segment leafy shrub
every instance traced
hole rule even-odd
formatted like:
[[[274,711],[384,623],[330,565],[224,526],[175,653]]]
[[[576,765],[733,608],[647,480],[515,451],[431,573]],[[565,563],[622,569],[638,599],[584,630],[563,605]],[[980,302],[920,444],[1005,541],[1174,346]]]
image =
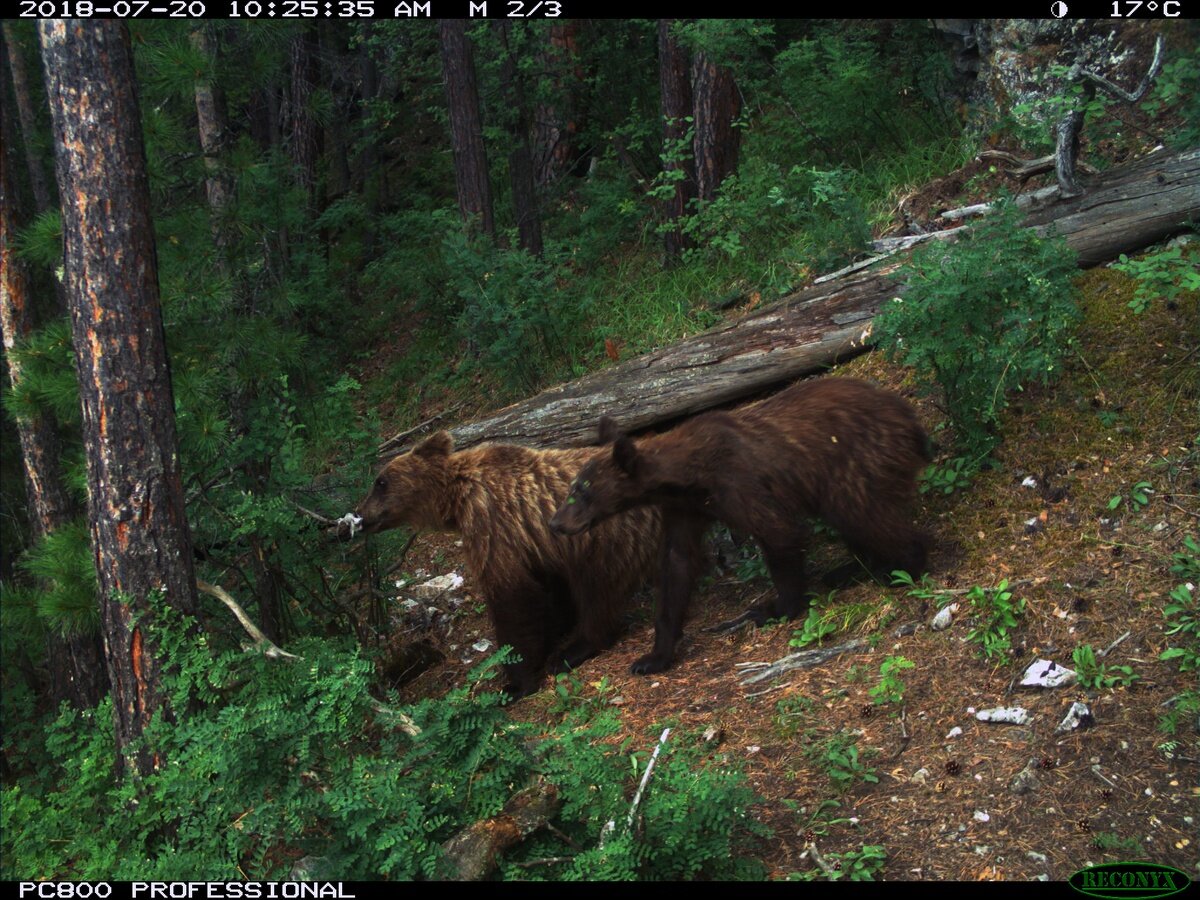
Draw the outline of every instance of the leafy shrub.
[[[1189,251],[1186,255],[1183,248],[1176,246],[1137,260],[1122,253],[1112,267],[1135,279],[1136,285],[1133,298],[1127,305],[1139,314],[1145,311],[1156,297],[1169,302],[1176,300],[1182,292],[1200,290],[1200,271],[1197,267],[1197,253]]]
[[[952,247],[930,243],[916,250],[907,268],[908,289],[904,297],[891,301],[875,319],[874,334],[890,358],[915,367],[924,378],[939,383],[963,453],[974,461],[984,458],[999,440],[1000,416],[1007,404],[1006,392],[1034,380],[1049,382],[1057,375],[1059,360],[1069,339],[1069,329],[1078,317],[1070,279],[1074,269],[1074,255],[1060,238],[1042,238],[1020,225],[1020,213],[1013,204],[1005,204]]]
[[[415,738],[388,729],[395,716],[371,697],[374,666],[356,650],[329,640],[301,639],[288,647],[303,658],[284,662],[237,649],[215,650],[206,634],[187,631],[181,618],[164,609],[161,622],[143,622],[175,669],[163,682],[179,720],[174,725],[157,719],[145,737],[167,763],[148,779],[114,782],[112,712],[108,702],[86,714],[65,710],[45,732],[45,761],[30,775],[5,782],[0,872],[6,878],[56,877],[179,880],[289,877],[294,860],[304,855],[308,877],[413,879],[445,874],[441,844],[469,823],[497,814],[514,793],[539,775],[558,786],[562,803],[555,831],[513,851],[514,859],[573,853],[566,877],[761,877],[762,869],[745,850],[763,830],[747,813],[756,798],[730,759],[708,764],[700,741],[669,746],[661,756],[637,813],[638,824],[599,846],[604,823],[628,817],[633,784],[645,764],[606,742],[616,726],[611,710],[591,704],[550,733],[512,719],[503,706],[504,694],[479,688],[496,677],[503,652],[473,670],[466,686],[402,710],[421,731]],[[508,867],[510,877],[528,877],[527,869]]]

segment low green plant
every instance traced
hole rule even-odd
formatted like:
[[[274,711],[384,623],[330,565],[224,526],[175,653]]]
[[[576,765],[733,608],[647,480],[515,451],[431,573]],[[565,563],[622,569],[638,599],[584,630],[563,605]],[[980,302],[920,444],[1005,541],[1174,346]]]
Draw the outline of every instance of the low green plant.
[[[1128,498],[1130,507],[1135,511],[1140,510],[1147,506],[1150,501],[1150,496],[1153,492],[1153,487],[1151,483],[1146,481],[1139,481],[1131,486],[1125,494],[1116,494],[1110,500],[1107,507],[1110,511],[1115,510]]]
[[[832,621],[826,609],[821,608],[814,602],[809,608],[808,613],[801,627],[793,632],[793,636],[789,641],[789,647],[801,648],[813,645],[819,645],[824,638],[839,631],[836,622]],[[822,606],[827,607],[832,600],[835,592],[831,591],[827,596]]]
[[[881,845],[862,845],[860,850],[843,853],[826,853],[821,857],[826,865],[795,875],[796,880],[811,881],[827,880],[832,881],[846,880],[851,881],[873,881],[881,873],[887,858],[886,849]]]
[[[1119,855],[1122,861],[1146,858],[1145,850],[1136,838],[1120,836],[1114,832],[1097,832],[1092,839],[1093,846],[1102,851],[1113,852]]]
[[[879,778],[875,770],[866,766],[861,759],[855,735],[839,731],[821,740],[809,743],[805,751],[809,759],[822,767],[828,776],[832,785],[839,790],[847,790],[858,781],[878,783]],[[867,755],[873,755],[873,751],[868,751]]]
[[[967,636],[968,640],[977,644],[986,658],[1002,658],[1011,647],[1010,631],[1016,626],[1018,618],[1025,612],[1026,602],[1022,597],[1014,600],[1013,593],[1008,587],[1008,580],[1003,578],[995,588],[989,589],[974,585],[965,596],[965,600],[971,607],[975,622]],[[938,604],[944,606],[952,600],[951,594],[944,594]]]
[[[1164,616],[1167,620],[1166,634],[1173,642],[1180,641],[1182,645],[1170,647],[1159,656],[1163,660],[1177,660],[1180,672],[1191,672],[1200,671],[1200,599],[1196,585],[1200,582],[1200,542],[1195,535],[1185,536],[1183,549],[1172,556],[1171,573],[1184,580],[1170,592],[1168,602],[1164,608]]]
[[[945,604],[938,599],[945,595],[934,587],[931,579],[928,574],[922,574],[920,580],[916,580],[907,572],[903,570],[893,570],[891,574],[893,586],[900,586],[908,588],[907,595],[916,599],[924,601],[930,601],[939,600],[940,606]]]
[[[1132,277],[1136,282],[1133,298],[1128,302],[1128,306],[1138,314],[1144,313],[1154,300],[1175,301],[1182,293],[1200,289],[1200,270],[1196,252],[1185,253],[1183,248],[1176,246],[1137,260],[1122,254],[1111,267]]]
[[[805,721],[812,710],[814,703],[812,699],[800,693],[795,693],[780,699],[776,704],[774,723],[777,730],[783,738],[790,738],[795,736],[805,724]]]
[[[1173,110],[1175,115],[1163,119],[1176,122],[1172,131],[1168,133],[1166,142],[1171,146],[1182,149],[1196,147],[1200,142],[1200,50],[1193,46],[1189,52],[1185,51],[1164,65],[1148,98],[1143,101],[1143,106],[1151,115],[1158,116],[1166,110]]]
[[[974,462],[986,457],[998,441],[1001,415],[1007,404],[1007,392],[1032,381],[1049,382],[1058,375],[1060,359],[1078,315],[1073,298],[1074,254],[1061,238],[1043,238],[1021,225],[1022,213],[1011,203],[1005,203],[953,246],[932,242],[916,250],[908,266],[906,295],[887,304],[875,320],[873,333],[890,358],[915,367],[930,387],[937,381],[964,457]]]
[[[969,459],[961,456],[949,459],[946,463],[931,465],[922,472],[918,479],[920,493],[936,492],[948,495],[968,488],[972,478],[978,471],[978,466]]]
[[[899,703],[903,701],[906,685],[898,673],[916,667],[913,662],[902,656],[892,656],[885,659],[880,667],[880,679],[878,684],[870,689],[868,693],[872,698],[873,703],[877,705],[884,705],[890,703]]]
[[[1083,687],[1095,690],[1105,690],[1120,686],[1129,686],[1140,677],[1128,666],[1110,666],[1100,662],[1096,657],[1094,649],[1087,643],[1076,648],[1073,652],[1072,658],[1079,682]]]
[[[615,692],[607,677],[602,675],[601,680],[592,684],[595,691],[593,696],[587,696],[587,685],[575,671],[556,674],[549,712],[558,715],[571,715],[574,721],[586,721],[608,706]]]

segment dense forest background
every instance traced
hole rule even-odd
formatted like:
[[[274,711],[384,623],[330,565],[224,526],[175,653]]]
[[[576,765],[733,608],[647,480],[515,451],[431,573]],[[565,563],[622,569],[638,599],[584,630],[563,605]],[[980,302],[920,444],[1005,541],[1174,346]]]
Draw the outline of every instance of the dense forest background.
[[[430,419],[458,421],[717,324],[731,307],[753,308],[864,255],[872,238],[906,227],[917,188],[968,164],[988,145],[1037,156],[1054,151],[1053,123],[1070,107],[1086,109],[1091,162],[1101,168],[1139,154],[1160,135],[1173,147],[1197,146],[1200,67],[1194,27],[1167,30],[1167,63],[1152,90],[1127,111],[1063,78],[1001,105],[980,90],[978,49],[934,21],[583,20],[564,22],[134,22],[105,31],[94,60],[130,58],[129,84],[113,84],[112,119],[89,120],[75,90],[90,73],[43,24],[5,21],[1,160],[6,309],[0,559],[4,878],[424,878],[446,873],[451,838],[521,797],[553,791],[553,828],[525,842],[503,865],[506,878],[755,877],[768,873],[755,850],[767,831],[750,812],[759,799],[732,762],[700,741],[663,756],[635,827],[629,801],[651,749],[621,734],[615,709],[559,682],[550,700],[555,723],[528,724],[490,688],[499,656],[442,697],[398,698],[382,664],[411,535],[402,529],[344,546],[329,529],[371,486],[380,441]],[[156,430],[98,440],[106,385],[87,381],[85,333],[115,359],[131,338],[166,337],[156,396],[179,449],[165,451]],[[129,508],[103,507],[95,491],[135,470],[176,541],[128,550]],[[132,320],[127,329],[79,286],[122,277],[121,259],[149,260],[143,301],[162,321]],[[992,446],[1000,409],[993,397],[976,443],[958,421],[959,449],[936,476],[938,490],[977,471]],[[112,245],[94,242],[98,210],[69,198],[108,192],[146,200]],[[87,168],[113,126],[112,162],[130,184]],[[1069,312],[1046,307],[1047,340],[1065,346]],[[846,872],[877,873],[879,856],[863,848]],[[983,165],[973,177],[976,191],[999,186],[1004,176]],[[1063,285],[1071,267],[1049,254],[1044,278]],[[222,598],[236,601],[259,629],[251,639]],[[1044,374],[1057,357],[1048,349],[1032,369]],[[1153,33],[1122,37],[1148,47]]]

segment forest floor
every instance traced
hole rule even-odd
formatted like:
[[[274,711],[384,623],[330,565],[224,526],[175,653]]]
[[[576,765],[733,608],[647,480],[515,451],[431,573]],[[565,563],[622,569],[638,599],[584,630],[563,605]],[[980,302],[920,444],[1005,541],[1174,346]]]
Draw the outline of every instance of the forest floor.
[[[839,627],[821,647],[866,637],[865,648],[749,686],[741,683],[742,664],[774,662],[792,652],[799,621],[715,635],[702,629],[733,617],[772,589],[769,579],[720,571],[697,592],[675,667],[656,676],[634,676],[628,667],[653,641],[650,597],[621,641],[559,683],[568,699],[615,704],[632,748],[648,752],[664,723],[676,726],[671,741],[698,741],[708,729],[715,751],[741,759],[749,783],[762,797],[753,814],[774,832],[758,849],[773,878],[811,871],[873,845],[884,848],[886,879],[1063,879],[1092,863],[1144,858],[1200,876],[1200,722],[1180,721],[1173,737],[1160,729],[1173,697],[1197,685],[1197,677],[1158,657],[1173,641],[1165,635],[1164,604],[1182,578],[1169,570],[1186,537],[1200,533],[1200,309],[1195,296],[1137,314],[1127,306],[1134,283],[1118,271],[1099,267],[1077,276],[1083,319],[1058,384],[1013,396],[994,466],[954,493],[922,493],[917,518],[937,536],[927,591],[868,582],[839,588],[817,604]],[[445,658],[401,689],[405,700],[439,694],[458,684],[482,656],[470,646],[491,633],[481,602],[465,602],[443,628],[426,633]],[[974,624],[967,591],[994,588],[1004,578],[1024,604],[1008,653],[989,662],[966,636]],[[912,373],[872,352],[830,372],[868,379],[911,399],[936,439],[942,464],[953,451],[936,404],[919,393]],[[1114,682],[1107,687],[1021,688],[1021,673],[1038,658],[1073,668],[1072,651],[1089,644]],[[460,572],[467,601],[478,601],[454,537],[419,537],[405,562],[405,572]],[[520,720],[557,722],[563,698],[548,687],[510,708]],[[901,655],[915,665],[901,673],[903,699],[877,704],[872,697],[884,660]],[[844,546],[828,540],[813,550],[809,573],[817,574],[847,560]],[[1030,718],[1019,726],[978,721],[975,710],[1020,705]],[[1056,728],[1075,700],[1088,703],[1092,726],[1058,735]],[[938,632],[928,627],[944,590],[959,607],[949,628]]]

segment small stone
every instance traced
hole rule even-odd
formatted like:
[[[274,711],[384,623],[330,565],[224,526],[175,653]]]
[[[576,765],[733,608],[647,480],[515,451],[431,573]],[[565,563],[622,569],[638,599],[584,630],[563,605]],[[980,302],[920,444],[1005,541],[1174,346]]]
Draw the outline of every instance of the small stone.
[[[1046,659],[1038,659],[1027,668],[1022,677],[1021,685],[1027,687],[1053,688],[1073,684],[1077,679],[1077,673],[1073,670]]]
[[[1029,793],[1041,786],[1035,770],[1037,765],[1036,760],[1031,760],[1024,768],[1012,778],[1009,784],[1009,791],[1019,796]]]
[[[1070,706],[1065,716],[1055,730],[1056,735],[1090,727],[1095,721],[1088,706],[1084,703],[1075,700]]]
[[[1027,488],[1036,488],[1038,483],[1034,477],[1030,476],[1026,476],[1022,482],[1021,481],[1021,486]]]
[[[973,815],[974,821],[984,823],[990,821],[990,816],[986,811],[976,810]]]
[[[940,610],[931,621],[930,626],[932,630],[937,631],[944,630],[950,626],[954,614],[958,608],[958,604],[950,604]]]
[[[1029,713],[1022,707],[998,707],[978,711],[976,715],[977,720],[987,722],[1022,725],[1028,723],[1030,719]]]
[[[1030,851],[1026,851],[1026,857],[1036,862],[1042,864],[1046,864],[1048,861],[1048,857],[1044,854],[1032,850]]]
[[[472,650],[473,650],[479,653],[486,653],[492,646],[492,642],[488,639],[484,638],[472,644]]]
[[[923,766],[911,775],[909,780],[914,783],[919,784],[925,784],[928,778],[931,774],[930,770]]]
[[[464,582],[464,578],[456,573],[449,573],[428,580],[411,588],[411,593],[418,599],[429,601],[434,600],[461,586]]]
[[[946,738],[948,739],[956,737],[962,734],[963,732],[962,728],[958,726],[955,726],[947,733]]]

